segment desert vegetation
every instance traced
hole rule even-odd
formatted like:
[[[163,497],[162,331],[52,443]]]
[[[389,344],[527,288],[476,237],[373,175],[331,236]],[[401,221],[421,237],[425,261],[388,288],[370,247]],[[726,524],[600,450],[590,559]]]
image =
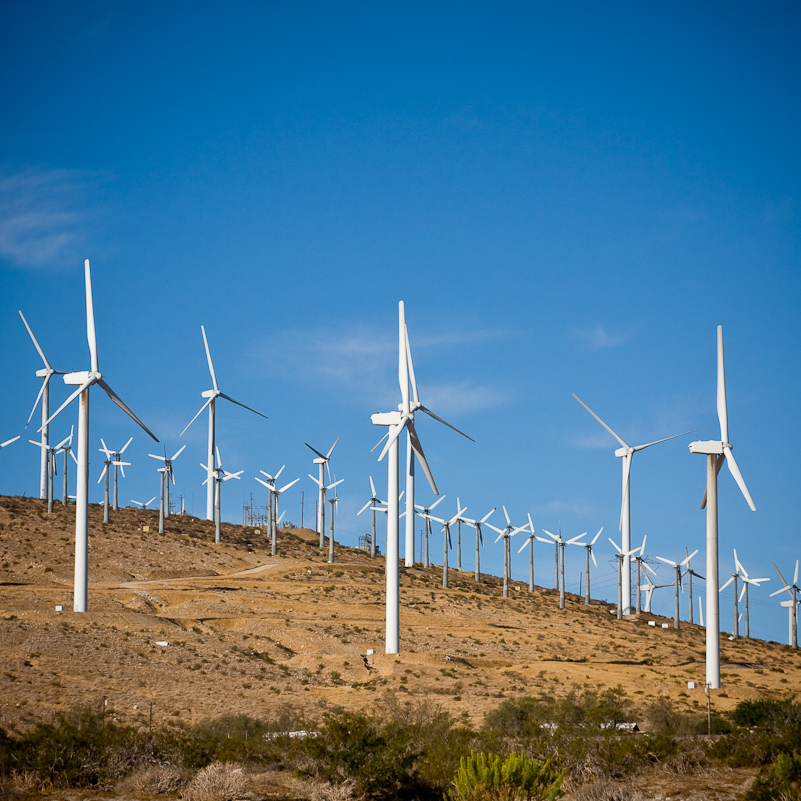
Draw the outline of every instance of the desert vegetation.
[[[741,703],[717,722],[717,730],[725,732],[708,738],[706,716],[680,712],[664,697],[639,709],[622,690],[571,692],[565,698],[546,700],[524,697],[502,702],[475,728],[436,706],[387,693],[369,712],[330,711],[314,721],[284,709],[268,720],[240,714],[150,730],[117,724],[87,706],[14,736],[0,731],[0,788],[4,798],[23,798],[71,788],[114,790],[146,797],[179,796],[190,801],[221,801],[259,797],[306,799],[448,799],[452,801],[506,801],[567,798],[604,800],[648,798],[636,781],[658,772],[690,784],[695,778],[749,767],[756,777],[744,797],[750,801],[801,798],[801,706],[792,699]],[[644,721],[647,731],[635,734],[615,726],[635,714]]]

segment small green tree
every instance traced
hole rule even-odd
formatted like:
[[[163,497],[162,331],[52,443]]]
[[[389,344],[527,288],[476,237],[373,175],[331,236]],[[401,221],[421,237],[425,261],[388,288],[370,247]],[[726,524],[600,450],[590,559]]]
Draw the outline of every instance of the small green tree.
[[[556,773],[551,767],[549,759],[542,763],[528,757],[523,753],[510,755],[503,761],[496,755],[472,751],[469,757],[463,757],[460,761],[460,767],[454,779],[454,790],[446,794],[447,801],[550,801],[560,796],[564,772]]]

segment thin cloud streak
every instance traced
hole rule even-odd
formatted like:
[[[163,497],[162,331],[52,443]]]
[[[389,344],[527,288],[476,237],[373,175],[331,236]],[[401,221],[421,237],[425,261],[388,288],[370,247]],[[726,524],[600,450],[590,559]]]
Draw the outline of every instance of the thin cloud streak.
[[[611,333],[607,331],[600,325],[590,329],[574,328],[571,333],[571,338],[578,343],[579,347],[584,350],[591,351],[605,350],[615,348],[625,343],[630,337],[621,333]]]
[[[88,207],[87,196],[101,179],[101,174],[85,171],[32,167],[17,171],[0,168],[0,259],[4,259],[17,268],[43,268],[57,266],[74,261],[86,248],[87,236],[93,214]]]

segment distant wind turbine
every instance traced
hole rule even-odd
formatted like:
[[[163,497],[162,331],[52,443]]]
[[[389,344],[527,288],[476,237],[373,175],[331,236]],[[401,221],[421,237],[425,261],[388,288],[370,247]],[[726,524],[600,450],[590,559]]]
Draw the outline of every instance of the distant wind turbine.
[[[563,540],[560,529],[558,536],[546,530],[542,530],[555,541],[557,551],[561,557],[561,565],[559,587],[559,608],[564,610],[566,603],[565,572],[564,548],[567,544],[576,544],[582,537],[586,536],[586,532],[576,536],[568,540]]]
[[[231,473],[223,469],[220,455],[219,448],[215,446],[216,464],[211,474],[211,479],[215,484],[215,543],[221,543],[221,484],[226,481],[232,479],[240,480],[241,474],[245,471],[241,470],[235,473]],[[201,464],[200,466],[207,470],[207,465]]]
[[[462,517],[460,519],[467,524],[474,526],[476,535],[475,565],[474,572],[475,581],[479,584],[481,575],[480,570],[480,553],[479,548],[484,546],[482,532],[481,528],[495,511],[495,506],[492,510],[479,520],[474,520],[470,518]],[[426,550],[426,561],[427,559],[427,548]]]
[[[485,524],[499,534],[495,541],[496,543],[502,538],[504,542],[504,567],[503,590],[503,597],[508,599],[509,593],[509,583],[511,579],[511,550],[510,541],[513,536],[527,528],[527,524],[517,527],[513,526],[505,506],[502,507],[506,521],[505,529],[500,529],[491,524],[487,523]]]
[[[165,498],[163,506],[163,513],[165,520],[170,518],[170,481],[175,485],[173,463],[183,451],[187,447],[184,445],[169,459],[166,455],[166,446],[163,455],[148,454],[149,457],[162,461],[166,469],[164,476],[165,492],[164,491]],[[116,495],[116,474],[115,476],[115,497]],[[125,447],[131,442],[129,441]]]
[[[760,583],[770,580],[768,578],[756,579],[750,579],[747,573],[742,566],[737,556],[736,549],[733,549],[735,571],[729,579],[720,588],[721,592],[732,583],[734,584],[734,613],[732,633],[732,639],[735,640],[739,639],[739,622],[741,616],[739,612],[739,601],[745,597],[744,638],[750,639],[750,632],[748,602],[748,588],[749,584],[753,584],[758,587]],[[738,596],[738,581],[742,583],[742,589]]]
[[[49,470],[48,466],[49,460],[49,453],[50,385],[50,381],[53,375],[65,375],[65,371],[59,371],[52,368],[43,351],[35,337],[24,315],[20,309],[19,314],[30,336],[32,341],[44,364],[44,368],[36,370],[36,376],[44,379],[25,427],[29,425],[41,398],[42,406],[41,448],[40,473],[40,499],[48,498]]]
[[[466,508],[457,508],[457,513],[452,518],[448,519],[439,518],[429,514],[425,516],[430,519],[443,524],[444,540],[443,569],[443,575],[442,584],[443,588],[448,588],[448,573],[449,569],[448,560],[448,552],[450,547],[452,547],[450,533],[450,528],[466,510]]]
[[[631,446],[610,427],[574,393],[573,396],[622,446],[615,451],[615,456],[622,458],[622,499],[620,521],[620,526],[622,541],[622,551],[624,555],[623,574],[626,578],[623,583],[623,614],[629,614],[631,610],[631,577],[630,556],[625,554],[633,553],[631,545],[630,516],[630,476],[632,459],[635,452],[672,439],[683,436],[692,432],[686,432],[637,446]]]
[[[75,461],[75,457],[71,448],[74,431],[74,426],[71,426],[70,435],[66,438],[57,446],[59,451],[64,454],[63,463],[63,485],[62,504],[66,506],[68,502],[68,457],[71,456]]]
[[[627,559],[628,559],[640,550],[640,548],[636,548],[625,551],[610,538],[608,538],[610,542],[616,550],[615,556],[618,560],[618,592],[617,619],[621,620],[623,616],[624,592],[624,565]]]
[[[63,379],[67,385],[78,385],[76,389],[50,418],[42,426],[50,422],[78,397],[80,401],[77,446],[76,531],[74,592],[74,612],[86,612],[88,599],[88,532],[89,428],[89,389],[96,384],[154,440],[159,441],[114,392],[100,373],[96,338],[89,259],[84,265],[86,304],[87,336],[91,362],[91,370],[66,374]]]
[[[429,556],[429,539],[431,532],[431,518],[429,517],[431,510],[435,508],[446,497],[444,494],[439,496],[436,500],[427,507],[417,504],[415,504],[416,513],[424,519],[424,535],[423,558],[423,567],[427,569],[430,565]]]
[[[149,505],[155,501],[156,497],[155,495],[151,499],[146,502],[137,501],[132,499],[131,502],[141,509],[147,509]]]
[[[325,542],[325,470],[328,469],[329,481],[331,480],[331,475],[329,463],[333,452],[341,437],[340,435],[325,455],[307,443],[304,444],[318,456],[313,461],[314,464],[318,465],[319,475],[317,479],[310,475],[310,478],[318,484],[319,489],[317,523],[317,529],[319,537],[319,547],[323,549]]]
[[[279,496],[298,482],[301,478],[297,478],[280,488],[274,487],[275,479],[283,469],[283,466],[273,479],[271,483],[266,482],[256,476],[256,480],[263,485],[268,488],[270,496],[269,512],[270,518],[271,554],[277,555],[278,504]]]
[[[674,621],[674,630],[680,630],[680,611],[679,596],[680,588],[683,589],[682,576],[682,568],[686,566],[690,560],[697,552],[697,548],[693,553],[688,555],[681,562],[677,563],[669,559],[658,556],[656,558],[661,561],[672,566],[675,571],[675,580],[674,578],[675,590]]]
[[[377,498],[375,486],[372,477],[369,476],[371,491],[371,499],[357,512],[357,516],[364,512],[367,508],[371,508],[372,512],[372,519],[371,542],[370,553],[373,560],[376,556],[376,517],[377,505],[382,502]]]
[[[597,568],[598,566],[593,551],[593,547],[603,530],[602,526],[590,542],[582,542],[572,541],[573,544],[586,548],[586,576],[585,599],[585,605],[591,605],[590,570],[590,557]]]
[[[790,594],[790,634],[789,643],[793,649],[798,649],[798,638],[797,634],[798,624],[798,603],[796,593],[801,589],[798,585],[799,575],[799,561],[796,560],[794,576],[792,583],[787,582],[774,562],[773,565],[781,580],[784,586],[769,596],[773,597],[785,591]]]
[[[179,436],[182,436],[185,432],[208,406],[209,412],[209,421],[207,458],[208,462],[207,473],[207,479],[203,483],[207,485],[206,520],[215,520],[215,499],[217,483],[213,475],[215,471],[214,464],[216,441],[216,419],[215,415],[216,399],[221,397],[254,413],[266,419],[267,416],[221,392],[219,388],[211,357],[204,326],[201,324],[201,329],[209,368],[213,386],[211,390],[202,391],[201,396],[208,399],[184,429]]]
[[[718,545],[718,510],[717,477],[724,460],[752,511],[756,508],[732,453],[732,446],[729,440],[728,427],[722,327],[717,327],[717,410],[720,426],[720,441],[699,441],[690,443],[689,452],[704,454],[707,458],[707,485],[702,507],[706,506],[706,571],[707,575],[706,598],[706,684],[713,689],[720,688],[720,653]]]

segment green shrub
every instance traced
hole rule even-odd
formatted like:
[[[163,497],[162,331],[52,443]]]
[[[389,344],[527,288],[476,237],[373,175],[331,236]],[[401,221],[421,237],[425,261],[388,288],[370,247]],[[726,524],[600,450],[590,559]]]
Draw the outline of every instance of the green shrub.
[[[791,753],[780,753],[772,765],[762,768],[751,787],[745,794],[746,801],[771,801],[779,798],[783,801],[799,801],[801,797],[801,754],[795,751]]]
[[[549,760],[542,763],[528,757],[523,753],[510,755],[502,762],[500,756],[472,751],[469,757],[463,757],[460,761],[460,767],[453,780],[454,790],[445,795],[449,801],[527,801],[556,799],[560,795],[564,772],[558,773],[552,770]]]

